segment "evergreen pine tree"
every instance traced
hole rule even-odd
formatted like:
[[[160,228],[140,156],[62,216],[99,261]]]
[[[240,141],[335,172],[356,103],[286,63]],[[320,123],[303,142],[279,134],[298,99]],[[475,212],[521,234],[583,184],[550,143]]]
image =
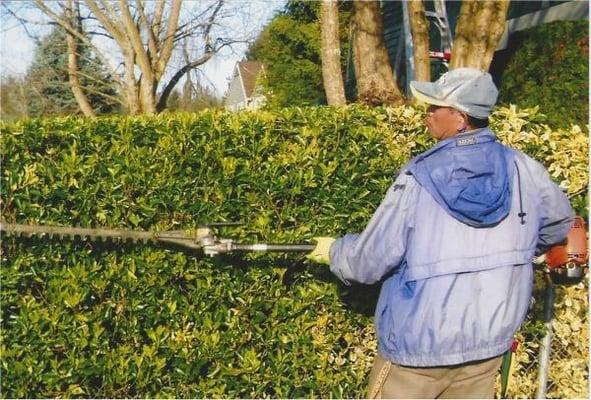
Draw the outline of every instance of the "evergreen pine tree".
[[[35,53],[33,62],[29,69],[25,78],[29,94],[27,107],[29,116],[37,116],[79,114],[80,110],[70,87],[68,72],[68,56],[65,32],[57,26],[41,42]],[[82,86],[93,108],[97,114],[105,114],[114,113],[119,110],[119,104],[114,98],[118,96],[112,79],[104,67],[86,46],[79,45],[80,52],[78,61]]]

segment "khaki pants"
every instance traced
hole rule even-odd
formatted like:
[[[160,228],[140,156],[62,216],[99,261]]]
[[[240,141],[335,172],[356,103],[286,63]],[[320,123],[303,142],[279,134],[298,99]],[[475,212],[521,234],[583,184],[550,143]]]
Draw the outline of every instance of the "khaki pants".
[[[463,364],[457,366],[420,368],[414,367],[406,367],[391,363],[378,355],[370,372],[368,398],[470,398],[493,399],[495,394],[495,380],[502,361],[502,356],[480,361]]]

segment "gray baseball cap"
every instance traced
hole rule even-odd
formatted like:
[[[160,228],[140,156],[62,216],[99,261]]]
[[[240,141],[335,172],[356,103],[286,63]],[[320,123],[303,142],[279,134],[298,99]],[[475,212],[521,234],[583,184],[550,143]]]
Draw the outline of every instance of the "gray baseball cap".
[[[436,82],[427,82],[411,81],[410,86],[413,96],[417,99],[426,103],[441,106],[454,108],[476,118],[485,118],[489,116],[493,107],[496,103],[498,92],[490,74],[474,68],[458,68],[449,71],[441,76]]]

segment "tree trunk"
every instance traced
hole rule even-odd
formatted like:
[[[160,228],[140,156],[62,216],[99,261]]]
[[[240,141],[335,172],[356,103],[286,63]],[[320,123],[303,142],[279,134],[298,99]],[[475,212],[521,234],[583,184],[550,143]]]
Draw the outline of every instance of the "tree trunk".
[[[84,92],[79,78],[78,55],[78,50],[79,42],[77,38],[73,36],[70,32],[66,31],[66,37],[68,56],[68,68],[69,84],[80,109],[85,116],[90,117],[94,117],[96,115],[87,97]],[[65,9],[66,16],[72,23],[78,31],[81,31],[79,11],[79,5],[77,1],[74,6],[71,0],[69,0]]]
[[[450,69],[462,67],[472,67],[488,72],[494,54],[504,30],[507,13],[509,5],[509,0],[486,1],[463,1],[461,7],[456,30],[450,65]]]
[[[415,80],[420,81],[431,81],[431,67],[429,53],[429,41],[428,26],[425,14],[425,9],[423,0],[416,0],[407,2],[410,16],[410,24],[412,36],[414,53]]]
[[[140,104],[142,113],[152,114],[156,113],[156,89],[159,83],[153,79],[144,79],[143,76],[140,82]]]
[[[342,105],[346,104],[344,85],[341,69],[340,60],[341,56],[339,34],[338,7],[338,0],[322,0],[320,7],[321,39],[321,54],[323,82],[327,100],[329,105]]]
[[[354,38],[353,42],[355,74],[358,92],[358,101],[372,105],[403,103],[403,99],[396,82],[385,45],[383,34],[383,19],[379,1],[373,1],[353,0]]]
[[[141,113],[141,108],[139,98],[139,93],[135,76],[135,71],[134,69],[135,63],[133,50],[127,46],[122,46],[122,52],[124,56],[124,80],[125,104],[128,113],[132,115],[136,115]]]

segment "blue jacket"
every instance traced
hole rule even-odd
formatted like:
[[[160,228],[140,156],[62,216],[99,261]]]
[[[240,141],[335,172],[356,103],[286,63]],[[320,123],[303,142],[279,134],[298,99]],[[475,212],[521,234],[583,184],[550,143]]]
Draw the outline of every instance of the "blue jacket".
[[[330,249],[331,269],[343,282],[354,281],[371,284],[389,275],[383,284],[375,315],[379,352],[393,363],[410,366],[446,366],[497,356],[510,348],[513,336],[525,318],[530,301],[533,279],[532,258],[551,245],[564,240],[572,222],[572,211],[567,198],[552,181],[542,165],[520,152],[500,144],[489,129],[485,128],[448,138],[412,160],[404,167],[362,234],[348,234],[334,242]]]

